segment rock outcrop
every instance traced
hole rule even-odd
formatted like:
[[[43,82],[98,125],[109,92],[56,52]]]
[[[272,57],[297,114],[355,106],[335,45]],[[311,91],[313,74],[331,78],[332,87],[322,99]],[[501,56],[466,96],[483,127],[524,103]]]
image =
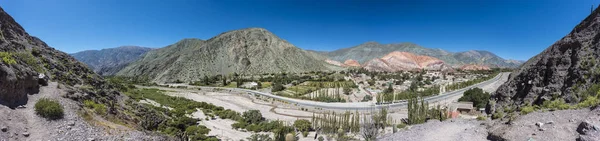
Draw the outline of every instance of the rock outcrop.
[[[328,59],[326,59],[325,62],[332,65],[341,67],[345,67],[345,64],[341,63],[341,62]]]
[[[364,64],[364,68],[368,70],[375,71],[383,71],[392,72],[404,70],[405,71],[411,71],[424,69],[427,70],[444,70],[448,68],[444,63],[444,62],[436,58],[428,56],[417,55],[407,52],[392,52],[387,55],[381,58],[376,58]]]
[[[512,73],[508,81],[504,84],[492,95],[492,99],[487,108],[487,113],[492,113],[500,111],[504,109],[514,109],[526,105],[540,105],[546,101],[563,99],[566,103],[574,104],[582,101],[588,97],[597,95],[600,81],[600,10],[596,9],[584,20],[579,24],[567,35],[536,56],[530,59],[517,70]]]

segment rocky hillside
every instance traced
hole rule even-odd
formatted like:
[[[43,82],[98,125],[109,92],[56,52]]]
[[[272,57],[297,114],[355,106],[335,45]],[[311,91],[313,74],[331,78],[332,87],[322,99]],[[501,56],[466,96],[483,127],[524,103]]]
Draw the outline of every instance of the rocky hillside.
[[[178,80],[185,81],[194,81],[199,80],[205,75],[229,74],[233,73],[250,74],[288,72],[301,72],[330,69],[322,58],[318,58],[316,53],[309,52],[298,48],[268,31],[261,28],[247,28],[249,29],[236,30],[223,33],[208,40],[192,39],[184,39],[172,45],[163,48],[150,51],[138,60],[117,73],[117,75],[128,76],[147,76],[158,82],[170,82]]]
[[[540,105],[545,101],[556,100],[560,99],[572,104],[580,102],[590,96],[596,96],[600,88],[600,58],[600,18],[600,10],[596,9],[595,11],[579,24],[567,35],[539,54],[529,60],[520,68],[512,73],[509,81],[500,87],[497,92],[493,94],[492,99],[487,109],[489,113],[497,112],[501,112],[505,109],[512,109],[531,104]]]
[[[13,140],[39,140],[22,138],[30,135],[27,131],[41,131],[39,132],[32,132],[30,137],[44,137],[46,141],[52,134],[53,138],[69,140],[83,140],[87,138],[108,134],[95,129],[83,128],[83,123],[90,127],[77,114],[82,106],[83,101],[87,100],[106,105],[106,114],[94,118],[101,119],[105,118],[129,125],[133,128],[142,128],[141,122],[164,121],[165,117],[158,114],[153,114],[153,110],[132,102],[126,102],[126,96],[122,95],[111,85],[85,65],[69,55],[50,47],[41,40],[28,34],[13,18],[0,7],[0,114],[0,125],[4,128],[0,135],[0,139]],[[72,103],[65,106],[65,119],[54,121],[48,121],[35,115],[31,107],[41,96],[57,100],[64,104]],[[76,130],[61,130],[62,133],[56,132],[59,128],[67,128],[63,125],[70,120],[77,121]],[[117,135],[121,138],[129,138],[128,132],[121,132],[124,136]],[[147,140],[142,138],[133,138],[133,140]],[[146,120],[149,116],[154,120]],[[76,134],[82,136],[72,137]],[[40,91],[40,87],[46,90]],[[13,108],[18,106],[22,108]]]
[[[492,67],[517,67],[521,64],[517,61],[508,61],[488,51],[478,51],[474,50],[470,51],[454,53],[440,49],[433,49],[427,48],[411,43],[389,44],[382,44],[375,42],[369,42],[349,48],[345,48],[330,52],[319,52],[333,60],[339,61],[343,61],[348,59],[352,59],[356,60],[360,63],[364,63],[375,58],[380,58],[389,53],[395,51],[408,52],[420,55],[431,56],[443,60],[446,64],[457,67],[466,64],[483,64]]]
[[[384,71],[393,72],[403,70],[419,70],[423,69],[430,70],[444,70],[448,69],[448,68],[443,61],[433,57],[427,56],[417,55],[407,52],[392,52],[387,55],[381,58],[376,58],[372,60],[365,63],[363,67],[368,70],[375,71]]]
[[[490,67],[503,67],[516,68],[523,63],[515,60],[506,60],[488,51],[474,50],[470,50],[472,51],[459,52],[455,53],[451,56],[461,63],[458,64],[481,64]]]
[[[123,46],[121,47],[113,48],[98,50],[91,50],[83,51],[71,54],[74,57],[78,60],[86,64],[95,72],[101,75],[108,76],[113,75],[126,66],[130,63],[138,59],[145,53],[151,50],[151,48],[142,47],[136,46]]]

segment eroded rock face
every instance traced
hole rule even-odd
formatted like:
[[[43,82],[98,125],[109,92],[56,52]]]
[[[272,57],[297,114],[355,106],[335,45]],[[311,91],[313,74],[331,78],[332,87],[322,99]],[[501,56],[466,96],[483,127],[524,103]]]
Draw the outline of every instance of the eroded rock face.
[[[364,68],[368,70],[375,71],[387,71],[391,72],[404,70],[405,71],[419,70],[423,69],[428,70],[443,70],[447,68],[447,67],[443,61],[433,57],[427,56],[416,55],[408,52],[399,52],[395,51],[390,53],[382,58],[377,58],[370,61],[364,64]]]
[[[18,65],[9,65],[2,63],[0,65],[0,104],[6,105],[12,107],[24,104],[27,100],[27,94],[34,94],[38,92],[39,88],[37,78],[35,72],[26,69]]]
[[[361,67],[361,65],[358,61],[351,59],[347,59],[349,60],[345,60],[344,63],[346,66],[353,67]]]
[[[341,62],[328,59],[326,59],[325,62],[329,64],[341,67],[344,67],[346,65],[342,63]]]
[[[591,86],[600,83],[600,58],[600,10],[597,9],[572,30],[570,33],[542,52],[529,60],[519,69],[513,72],[508,81],[504,84],[492,95],[492,99],[487,109],[488,113],[500,111],[506,107],[516,108],[524,105],[533,104],[539,105],[546,101],[556,98],[563,99],[568,103],[577,103],[596,92],[588,91]]]

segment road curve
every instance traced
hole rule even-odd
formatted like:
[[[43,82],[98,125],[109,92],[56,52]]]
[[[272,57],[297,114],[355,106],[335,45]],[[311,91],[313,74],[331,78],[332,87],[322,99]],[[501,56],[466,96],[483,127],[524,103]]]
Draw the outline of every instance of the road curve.
[[[325,109],[340,110],[370,110],[380,108],[395,108],[404,107],[408,104],[405,102],[401,102],[389,104],[381,105],[376,105],[371,102],[365,102],[343,103],[330,103],[313,101],[297,99],[280,96],[269,93],[252,90],[236,88],[213,87],[197,86],[193,87],[206,88],[216,88],[241,92],[245,92],[251,94],[260,95],[284,101],[294,104],[300,105],[304,106],[317,107]],[[501,80],[502,76],[506,76],[510,74],[506,72],[499,74],[495,77],[489,80],[473,85],[460,89],[454,91],[448,92],[438,95],[425,98],[425,100],[430,103],[438,101],[459,95],[463,94],[466,90],[477,87],[481,88],[482,87],[493,83]]]

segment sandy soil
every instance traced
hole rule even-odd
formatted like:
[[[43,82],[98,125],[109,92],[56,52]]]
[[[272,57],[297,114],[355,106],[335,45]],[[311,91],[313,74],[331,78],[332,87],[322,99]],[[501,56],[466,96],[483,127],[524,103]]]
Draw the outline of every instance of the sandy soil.
[[[231,109],[238,112],[242,113],[249,110],[259,110],[263,115],[266,119],[273,120],[281,120],[287,122],[292,122],[299,118],[309,118],[313,113],[294,109],[284,108],[280,108],[276,105],[272,104],[262,101],[256,99],[245,95],[233,93],[219,92],[214,92],[199,90],[166,88],[156,87],[163,90],[167,90],[166,94],[171,96],[175,96],[182,97],[190,99],[197,101],[211,103],[218,106],[221,106],[227,109]]]

